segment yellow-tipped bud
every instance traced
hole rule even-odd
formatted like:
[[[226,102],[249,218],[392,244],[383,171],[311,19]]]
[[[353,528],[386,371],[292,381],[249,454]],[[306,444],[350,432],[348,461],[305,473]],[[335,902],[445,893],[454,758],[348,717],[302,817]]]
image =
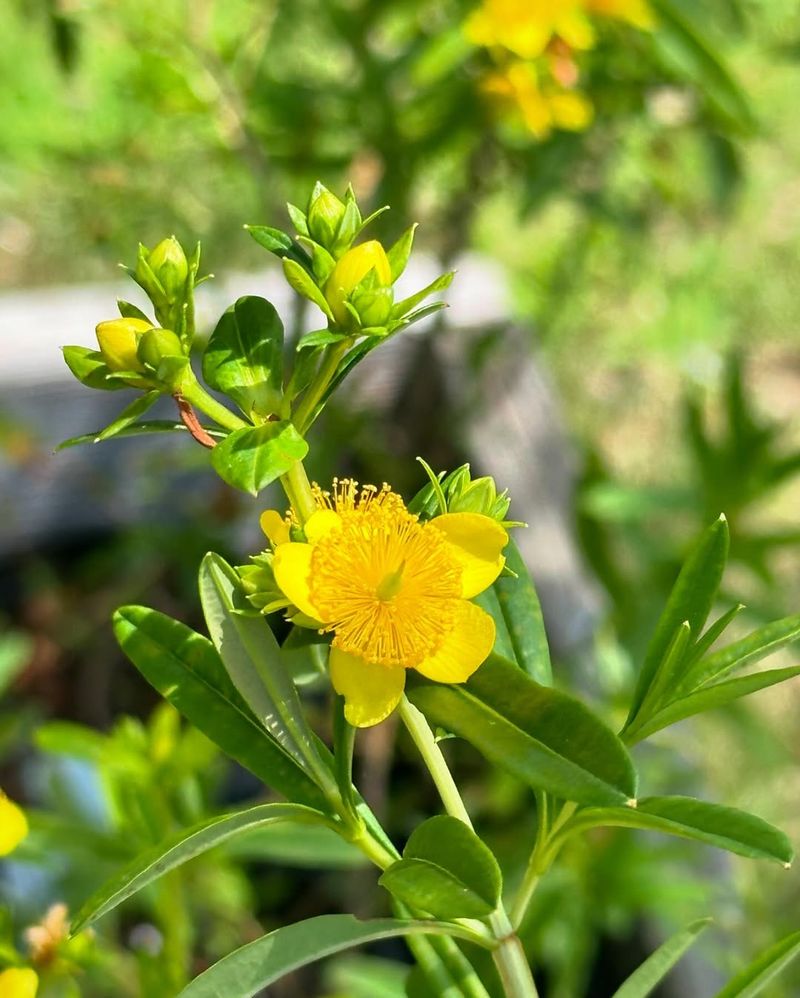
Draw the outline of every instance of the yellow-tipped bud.
[[[35,998],[38,990],[38,976],[35,971],[29,968],[10,968],[0,973],[0,995],[4,998]]]
[[[8,855],[17,847],[28,834],[28,823],[24,813],[20,807],[14,803],[0,790],[0,856]],[[5,994],[1,990],[0,994]]]
[[[99,323],[95,329],[101,355],[110,371],[143,371],[144,367],[137,355],[139,341],[144,332],[152,328],[152,324],[140,318],[120,318]]]
[[[344,304],[351,297],[353,292],[370,271],[374,271],[378,288],[390,289],[392,282],[391,267],[383,246],[375,239],[356,246],[347,251],[338,262],[329,276],[325,286],[325,296],[337,323],[346,326],[350,324],[350,316]]]

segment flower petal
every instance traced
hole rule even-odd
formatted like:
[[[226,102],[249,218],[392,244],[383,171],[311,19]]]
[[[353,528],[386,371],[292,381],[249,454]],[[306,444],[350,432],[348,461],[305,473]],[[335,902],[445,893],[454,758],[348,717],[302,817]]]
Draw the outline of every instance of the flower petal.
[[[272,509],[268,509],[261,514],[259,522],[264,533],[274,547],[290,541],[289,526],[284,517],[276,510]]]
[[[341,518],[337,512],[331,509],[320,509],[311,515],[304,525],[304,532],[309,543],[314,543],[335,529],[341,526]]]
[[[477,513],[459,512],[440,515],[429,522],[445,534],[452,554],[462,567],[462,595],[466,600],[474,597],[493,583],[499,575],[505,563],[501,551],[508,541],[508,535],[502,526],[489,516]]]
[[[276,547],[272,565],[275,581],[286,596],[303,613],[315,619],[319,619],[319,614],[312,602],[310,591],[311,562],[313,551],[311,545],[305,543],[289,542]]]
[[[35,971],[29,968],[8,968],[0,973],[0,994],[5,998],[35,998],[38,988],[39,979]]]
[[[444,683],[460,683],[466,681],[484,661],[491,651],[495,640],[495,623],[491,616],[476,605],[465,600],[459,601],[453,629],[448,633],[438,651],[414,667],[427,678]]]
[[[331,650],[329,662],[331,680],[335,690],[345,697],[345,718],[352,725],[358,727],[369,727],[385,719],[395,708],[402,697],[405,683],[405,669],[401,666],[386,666],[369,663],[359,657],[343,651],[334,646]]]
[[[28,834],[28,823],[24,812],[0,790],[0,856],[5,856],[12,852]]]

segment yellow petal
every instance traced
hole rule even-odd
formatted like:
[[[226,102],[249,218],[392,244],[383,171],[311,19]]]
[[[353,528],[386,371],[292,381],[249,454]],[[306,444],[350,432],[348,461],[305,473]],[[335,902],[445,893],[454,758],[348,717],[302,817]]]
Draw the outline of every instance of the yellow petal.
[[[28,823],[23,811],[0,791],[0,856],[7,855],[13,851],[28,834]]]
[[[304,525],[305,536],[310,543],[314,543],[335,529],[341,526],[341,518],[337,512],[331,509],[321,509],[314,512]]]
[[[276,582],[288,599],[304,614],[318,620],[320,615],[311,601],[310,586],[311,562],[313,550],[310,544],[290,542],[276,548],[273,561],[273,571]]]
[[[0,997],[5,998],[35,998],[38,988],[38,976],[31,968],[10,968],[0,973]]]
[[[331,649],[329,664],[331,680],[335,691],[345,697],[345,718],[352,725],[358,727],[369,727],[385,719],[395,708],[402,697],[405,683],[405,669],[401,666],[387,666],[371,664],[360,658],[335,647]]]
[[[462,567],[462,595],[466,600],[474,597],[493,583],[502,571],[505,560],[501,553],[508,540],[508,535],[501,525],[486,515],[476,513],[463,512],[442,514],[430,522],[444,533],[449,543],[451,553]]]
[[[484,661],[491,651],[495,641],[495,625],[492,617],[475,604],[462,600],[459,604],[453,629],[447,635],[438,651],[415,667],[420,673],[433,680],[445,683],[460,683],[466,681]]]
[[[269,509],[263,512],[260,517],[260,525],[264,533],[274,547],[289,542],[290,538],[289,530],[289,526],[284,517],[277,510]]]

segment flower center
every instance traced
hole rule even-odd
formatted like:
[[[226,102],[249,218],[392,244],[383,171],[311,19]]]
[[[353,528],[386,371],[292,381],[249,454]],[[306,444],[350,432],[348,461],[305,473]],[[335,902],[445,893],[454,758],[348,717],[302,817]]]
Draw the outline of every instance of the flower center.
[[[333,502],[342,524],[314,544],[310,576],[312,602],[319,611],[327,631],[334,631],[334,645],[377,665],[413,667],[437,651],[452,626],[461,591],[461,569],[449,551],[442,533],[430,525],[422,524],[406,510],[399,496],[386,490],[365,490],[357,497],[352,490],[336,493]]]

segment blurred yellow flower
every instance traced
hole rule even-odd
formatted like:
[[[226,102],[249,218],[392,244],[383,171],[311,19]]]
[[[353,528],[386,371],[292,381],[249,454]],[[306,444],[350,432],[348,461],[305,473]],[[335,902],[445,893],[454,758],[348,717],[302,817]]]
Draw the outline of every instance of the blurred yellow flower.
[[[623,20],[642,29],[651,29],[654,25],[654,18],[647,0],[483,0],[482,4],[467,18],[464,28],[467,38],[475,44],[489,48],[502,48],[524,59],[534,59],[543,54],[552,39],[558,38],[574,49],[583,50],[591,48],[595,42],[595,33],[589,15],[605,16]]]
[[[537,138],[544,139],[555,129],[580,131],[588,127],[592,121],[593,111],[590,101],[581,92],[557,88],[542,89],[538,74],[533,63],[515,61],[485,77],[481,85],[484,91],[512,120],[517,119],[520,124]]]
[[[0,856],[7,855],[13,851],[28,834],[28,823],[23,811],[0,790]],[[5,994],[0,990],[0,995]]]
[[[38,975],[30,968],[10,968],[0,973],[0,997],[5,998],[35,998],[38,988]]]
[[[345,716],[353,726],[372,726],[391,714],[403,695],[406,669],[413,668],[432,680],[448,683],[462,683],[482,664],[494,645],[495,627],[491,616],[469,601],[493,583],[505,565],[502,550],[508,539],[505,530],[490,517],[475,513],[446,513],[424,523],[408,512],[401,498],[386,486],[380,490],[346,480],[334,482],[333,495],[314,490],[318,509],[305,524],[306,542],[288,542],[282,518],[268,510],[261,522],[275,547],[273,565],[275,581],[310,624],[333,634],[329,671],[334,689],[345,697]]]

